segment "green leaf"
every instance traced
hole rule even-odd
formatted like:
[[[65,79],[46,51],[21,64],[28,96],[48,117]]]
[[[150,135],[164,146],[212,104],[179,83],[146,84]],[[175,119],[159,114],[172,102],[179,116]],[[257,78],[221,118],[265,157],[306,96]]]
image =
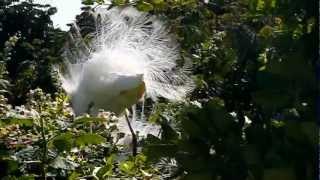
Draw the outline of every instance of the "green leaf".
[[[257,0],[257,3],[256,10],[260,11],[258,10],[263,10],[265,6],[265,1],[263,0]]]
[[[102,168],[100,168],[96,175],[98,177],[102,179],[104,179],[113,175],[114,162],[115,156],[113,153],[112,155],[107,158],[106,163]]]
[[[75,140],[76,145],[78,146],[95,145],[99,144],[106,141],[105,138],[97,134],[88,133],[84,133],[85,134],[81,134],[79,137],[78,136]]]
[[[18,171],[19,165],[17,161],[11,160],[0,159],[0,166],[2,169],[1,168],[1,173],[9,174],[13,174]]]
[[[104,0],[97,0],[95,1],[99,4],[104,4]]]
[[[146,12],[148,12],[152,10],[153,10],[154,6],[153,8],[153,5],[147,2],[143,1],[139,1],[136,6],[138,10]]]
[[[93,5],[95,1],[93,0],[82,0],[82,4],[87,5]]]
[[[107,120],[103,118],[93,117],[79,117],[81,118],[77,118],[73,123],[73,127],[79,125],[90,125],[92,123],[102,123],[106,121]]]
[[[164,3],[164,0],[153,0],[150,2],[154,5],[159,5]]]
[[[63,133],[53,139],[52,140],[52,145],[60,152],[66,151],[70,151],[72,147],[74,142],[73,143],[74,139],[73,141],[73,135],[70,133]]]
[[[14,125],[14,124],[23,126],[27,127],[31,127],[33,124],[33,119],[29,118],[19,118],[13,117],[11,118],[1,119],[0,122],[0,127],[3,126],[10,125]]]
[[[126,4],[127,2],[127,0],[112,0],[112,4],[117,6],[121,6]]]
[[[285,122],[284,121],[274,120],[276,119],[271,119],[271,125],[276,128],[280,128],[285,126]]]
[[[146,156],[142,154],[138,154],[135,158],[134,161],[135,159],[135,164],[139,166],[141,166],[146,162],[147,158]]]
[[[134,162],[130,161],[127,161],[120,163],[120,167],[119,165],[120,170],[126,174],[130,175],[134,175],[135,173],[135,166]]]
[[[68,180],[78,180],[80,176],[81,175],[76,172],[73,172],[69,175]]]

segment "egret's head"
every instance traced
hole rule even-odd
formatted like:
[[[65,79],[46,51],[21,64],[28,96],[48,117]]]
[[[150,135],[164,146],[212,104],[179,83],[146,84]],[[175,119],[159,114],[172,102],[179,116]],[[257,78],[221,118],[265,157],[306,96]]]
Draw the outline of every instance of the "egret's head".
[[[71,102],[73,109],[74,112],[77,116],[80,115],[87,113],[89,114],[94,112],[92,112],[92,111],[94,107],[94,102],[88,97],[84,96],[79,92],[75,91],[72,95],[71,93]]]
[[[95,96],[91,96],[91,93],[85,92],[75,91],[71,96],[71,101],[74,112],[77,115],[81,115],[85,113],[91,114],[93,115],[97,115],[98,111],[101,109],[114,112],[118,114],[122,113],[125,109],[130,107],[135,104],[142,99],[145,92],[145,84],[142,80],[140,84],[136,84],[137,86],[126,89],[121,90],[116,92],[119,93],[111,96],[106,92],[104,96],[99,97],[99,95]]]
[[[71,99],[72,106],[76,115],[80,115],[85,113],[89,113],[93,115],[96,115],[100,109],[114,112],[118,114],[135,104],[142,98],[146,91],[146,87],[144,81],[144,76],[142,73],[138,74],[128,74],[129,70],[125,73],[121,73],[121,68],[117,74],[116,71],[118,69],[107,69],[108,65],[104,65],[104,63],[99,62],[99,60],[89,61],[83,64],[82,70],[77,73],[81,73],[81,75],[76,74],[75,76],[81,77],[77,79],[76,83],[72,83],[72,81],[64,81],[63,86],[66,91],[70,95]],[[100,71],[100,69],[105,69],[106,71]],[[111,66],[114,68],[117,66]]]

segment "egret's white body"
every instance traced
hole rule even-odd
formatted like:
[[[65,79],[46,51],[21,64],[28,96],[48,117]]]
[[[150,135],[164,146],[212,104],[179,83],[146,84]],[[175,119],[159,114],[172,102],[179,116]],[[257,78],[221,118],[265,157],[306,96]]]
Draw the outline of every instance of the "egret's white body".
[[[71,95],[71,99],[75,113],[79,114],[87,112],[89,106],[92,106],[92,113],[97,113],[98,109],[102,109],[120,113],[139,101],[143,95],[155,99],[158,97],[162,97],[172,100],[182,100],[192,88],[192,82],[186,74],[185,68],[177,68],[176,61],[179,57],[179,52],[178,47],[169,33],[164,23],[159,20],[155,17],[138,11],[130,6],[125,8],[112,8],[111,10],[101,9],[97,9],[96,14],[97,20],[97,31],[91,43],[86,48],[89,53],[77,60],[77,62],[68,65],[68,74],[61,75],[62,85],[65,90]]]

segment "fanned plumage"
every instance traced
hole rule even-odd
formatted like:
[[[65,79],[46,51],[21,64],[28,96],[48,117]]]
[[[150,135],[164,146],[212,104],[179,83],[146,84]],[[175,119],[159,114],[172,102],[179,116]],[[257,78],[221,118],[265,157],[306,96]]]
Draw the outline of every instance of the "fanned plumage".
[[[83,43],[83,39],[80,35],[79,30],[75,29],[77,36],[71,36],[74,46],[77,46],[77,53],[67,48],[65,53],[67,57],[71,56],[72,62],[67,67],[67,74],[60,75],[63,87],[71,96],[74,109],[76,113],[85,113],[89,105],[93,106],[94,111],[100,109],[110,110],[120,114],[126,108],[130,107],[140,99],[143,91],[147,97],[150,97],[155,100],[160,96],[172,101],[179,101],[184,99],[187,94],[193,87],[193,82],[188,76],[188,72],[186,68],[178,67],[176,62],[179,58],[179,49],[174,39],[169,33],[166,25],[155,16],[140,12],[132,7],[124,8],[113,8],[109,10],[102,8],[97,8],[94,14],[96,22],[96,31],[90,43]]]

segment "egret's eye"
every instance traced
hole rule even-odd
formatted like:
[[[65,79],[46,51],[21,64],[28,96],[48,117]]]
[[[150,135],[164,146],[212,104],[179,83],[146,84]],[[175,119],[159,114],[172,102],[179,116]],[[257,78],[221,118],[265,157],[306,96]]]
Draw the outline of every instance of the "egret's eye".
[[[124,19],[125,21],[129,22],[130,18],[127,16],[125,16]]]

